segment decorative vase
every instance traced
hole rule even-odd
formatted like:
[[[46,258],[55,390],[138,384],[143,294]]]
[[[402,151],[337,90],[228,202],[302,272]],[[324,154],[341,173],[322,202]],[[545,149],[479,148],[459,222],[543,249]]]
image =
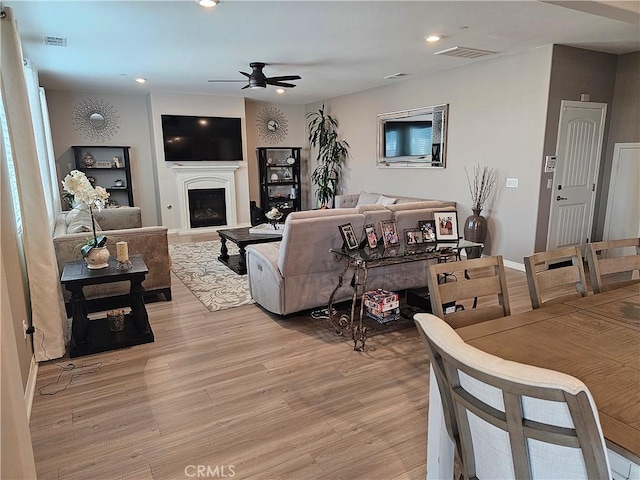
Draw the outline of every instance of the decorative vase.
[[[482,209],[472,208],[473,214],[466,219],[464,229],[464,238],[469,241],[484,244],[488,231],[486,218],[480,215]],[[481,257],[483,247],[466,248],[467,256],[469,259]]]
[[[108,267],[108,262],[110,255],[109,251],[107,247],[93,247],[86,256],[85,259],[88,269],[100,269]]]

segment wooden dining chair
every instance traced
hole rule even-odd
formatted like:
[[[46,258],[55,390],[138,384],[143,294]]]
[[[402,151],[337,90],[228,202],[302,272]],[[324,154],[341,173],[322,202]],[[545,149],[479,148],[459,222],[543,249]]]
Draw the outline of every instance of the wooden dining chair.
[[[549,251],[537,253],[524,258],[527,281],[533,309],[541,308],[543,306],[561,302],[575,298],[587,296],[587,289],[582,257],[578,247],[567,247]]]
[[[529,479],[533,478],[600,479],[611,478],[609,462],[595,402],[586,386],[579,379],[563,373],[505,360],[482,351],[464,342],[456,332],[445,322],[431,314],[422,313],[414,315],[415,322],[426,347],[440,394],[447,433],[455,445],[464,479]]]
[[[435,315],[443,319],[453,327],[457,328],[496,318],[510,315],[510,307],[502,255],[474,259],[434,264],[429,266],[429,272],[427,279],[432,311]],[[471,301],[474,307],[469,308]]]
[[[624,239],[589,243],[586,251],[593,292],[598,293],[640,282],[640,238]],[[629,254],[621,249],[635,250],[635,254]]]

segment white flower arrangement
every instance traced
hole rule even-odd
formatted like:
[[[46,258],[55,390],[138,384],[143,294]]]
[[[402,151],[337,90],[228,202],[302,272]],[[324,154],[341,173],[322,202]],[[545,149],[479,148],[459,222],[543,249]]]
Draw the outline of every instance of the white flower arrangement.
[[[104,235],[96,236],[95,222],[93,212],[93,207],[100,211],[105,207],[106,202],[110,195],[103,187],[99,186],[94,187],[83,172],[76,170],[72,170],[62,181],[64,195],[69,196],[73,196],[73,201],[77,204],[84,204],[88,206],[91,216],[93,231],[93,238],[87,239],[87,244],[81,248],[82,256],[86,257],[93,247],[105,247],[108,238]]]

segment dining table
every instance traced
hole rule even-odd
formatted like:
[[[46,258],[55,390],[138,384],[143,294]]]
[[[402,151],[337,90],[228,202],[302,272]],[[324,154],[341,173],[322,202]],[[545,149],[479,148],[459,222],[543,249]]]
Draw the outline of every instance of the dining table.
[[[640,283],[625,287],[566,301],[545,307],[460,328],[455,330],[465,342],[483,351],[508,360],[566,373],[580,379],[587,387],[594,398],[613,470],[623,470],[624,478],[640,478]],[[427,478],[452,478],[454,445],[446,432],[440,396],[432,369],[430,375],[428,448],[427,455]]]

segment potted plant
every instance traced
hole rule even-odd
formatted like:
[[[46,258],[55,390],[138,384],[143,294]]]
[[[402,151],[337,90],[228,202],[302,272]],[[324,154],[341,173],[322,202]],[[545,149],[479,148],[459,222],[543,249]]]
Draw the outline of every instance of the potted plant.
[[[98,236],[96,233],[95,221],[93,213],[93,208],[100,210],[105,207],[106,202],[110,195],[103,187],[97,186],[94,187],[84,173],[77,170],[73,170],[62,180],[63,190],[63,196],[68,199],[72,199],[74,204],[79,206],[84,205],[88,206],[91,217],[93,238],[88,238],[86,244],[81,248],[81,252],[88,264],[88,268],[93,269],[106,268],[108,264],[109,253],[106,247],[107,237],[103,235]]]
[[[338,121],[326,112],[324,104],[318,111],[307,114],[309,120],[309,142],[312,147],[317,148],[317,165],[312,173],[311,178],[316,188],[317,205],[321,208],[328,208],[337,192],[341,170],[343,162],[349,155],[348,149],[350,148],[346,141],[338,139]]]

